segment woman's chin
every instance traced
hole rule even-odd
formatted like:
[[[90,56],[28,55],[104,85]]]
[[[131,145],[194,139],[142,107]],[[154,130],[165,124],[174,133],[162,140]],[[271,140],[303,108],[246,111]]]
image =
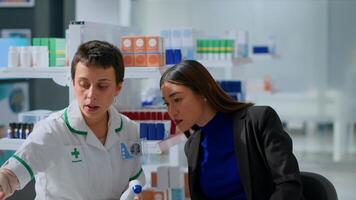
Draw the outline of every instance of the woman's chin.
[[[189,130],[189,127],[181,126],[178,125],[176,130],[178,134],[179,133],[184,133],[184,132]]]

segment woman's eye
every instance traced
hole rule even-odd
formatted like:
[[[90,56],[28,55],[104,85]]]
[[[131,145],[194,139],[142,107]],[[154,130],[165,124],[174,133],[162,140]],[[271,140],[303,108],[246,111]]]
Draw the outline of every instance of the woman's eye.
[[[183,99],[181,98],[177,98],[173,100],[175,101],[174,102],[178,103],[179,102]]]
[[[80,81],[79,86],[86,89],[90,87],[90,85],[86,83],[81,82]]]
[[[108,85],[99,85],[99,87],[98,85],[99,89],[104,89],[108,88]]]
[[[169,105],[169,103],[165,102],[162,104],[168,107]]]

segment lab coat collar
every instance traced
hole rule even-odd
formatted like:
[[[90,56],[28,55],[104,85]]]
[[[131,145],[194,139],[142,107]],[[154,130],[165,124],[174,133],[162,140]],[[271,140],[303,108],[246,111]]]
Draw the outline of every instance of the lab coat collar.
[[[81,135],[86,136],[86,141],[87,143],[97,147],[103,147],[103,146],[90,129],[87,125],[83,117],[78,104],[75,100],[65,109],[64,114],[64,120],[68,128],[73,134],[77,134]],[[118,138],[117,134],[123,131],[123,121],[122,117],[114,107],[110,106],[108,110],[109,113],[108,130],[105,146],[107,149],[111,147],[115,143]]]
[[[108,131],[108,132],[105,144],[105,148],[108,149],[109,149],[116,144],[119,139],[120,139],[121,135],[120,133],[122,132],[124,127],[123,124],[123,118],[119,112],[112,106],[111,106],[108,111],[109,112]]]
[[[85,136],[88,134],[89,129],[87,125],[86,124],[79,107],[78,103],[75,101],[74,101],[65,109],[64,114],[64,119],[65,123],[68,128],[73,134],[77,134]]]
[[[123,119],[121,115],[116,109],[114,106],[110,106],[108,110],[109,112],[109,120],[108,124],[109,126],[109,130],[114,130],[114,134],[115,133],[119,134],[123,129]]]

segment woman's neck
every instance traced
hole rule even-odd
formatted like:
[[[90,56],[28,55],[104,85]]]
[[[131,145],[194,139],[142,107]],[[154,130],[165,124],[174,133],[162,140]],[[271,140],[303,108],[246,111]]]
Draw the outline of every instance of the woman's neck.
[[[98,119],[86,120],[86,122],[88,126],[93,132],[97,137],[99,140],[103,140],[103,137],[105,140],[108,130],[108,125],[109,115],[107,112],[107,114],[102,117],[103,118]]]
[[[209,121],[213,119],[213,118],[217,112],[216,110],[211,107],[212,106],[207,105],[198,122],[197,123],[198,126],[202,127],[206,125]]]

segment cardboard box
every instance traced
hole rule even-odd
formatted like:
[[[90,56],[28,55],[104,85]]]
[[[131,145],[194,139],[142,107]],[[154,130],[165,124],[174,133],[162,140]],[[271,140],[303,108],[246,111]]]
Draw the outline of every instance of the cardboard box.
[[[145,36],[146,52],[151,53],[162,53],[163,51],[163,38],[158,36],[147,36],[146,38]]]
[[[145,53],[135,53],[134,56],[134,66],[139,67],[143,67],[147,66],[147,57]]]
[[[158,188],[168,188],[170,187],[169,182],[169,168],[171,167],[167,166],[161,166],[157,168],[157,184]]]
[[[179,28],[172,28],[171,31],[171,45],[172,49],[181,49],[182,47],[182,30]]]
[[[123,55],[123,59],[125,67],[131,67],[135,66],[134,54],[132,53],[124,53]]]
[[[164,40],[164,48],[167,49],[172,49],[171,40],[171,29],[163,29],[160,31],[160,35]]]
[[[152,67],[159,67],[164,66],[164,57],[163,55],[165,54],[159,53],[147,53],[147,66]]]
[[[121,50],[123,54],[128,53],[133,53],[134,51],[133,38],[130,36],[123,36],[122,38],[121,36],[120,50]]]
[[[146,51],[146,44],[145,37],[143,36],[134,36],[132,37],[133,41],[133,47],[134,53],[145,53]]]
[[[153,171],[151,173],[151,186],[153,187],[157,187],[157,172]]]
[[[143,190],[141,194],[143,200],[168,200],[168,190],[166,189],[153,188],[150,188]]]

